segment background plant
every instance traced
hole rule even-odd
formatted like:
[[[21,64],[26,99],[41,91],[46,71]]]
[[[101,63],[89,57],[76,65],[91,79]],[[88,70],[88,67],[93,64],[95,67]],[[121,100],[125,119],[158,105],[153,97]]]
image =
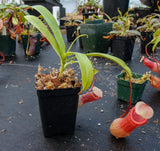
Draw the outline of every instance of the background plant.
[[[158,14],[150,14],[152,15],[148,15],[142,18],[140,18],[137,20],[137,24],[139,24],[139,26],[137,28],[138,31],[145,32],[155,32],[159,27],[160,29],[160,15]]]
[[[25,7],[28,7],[28,5],[20,5],[20,6],[13,4],[1,4],[0,7],[0,30],[1,34],[6,35],[12,35],[16,30],[18,26],[18,24],[20,21],[21,19],[21,23],[25,23],[27,20],[23,17],[29,13],[25,12],[22,15],[21,12]],[[21,18],[20,16],[21,14]]]
[[[128,13],[130,12],[128,10],[123,16],[122,13],[118,8],[117,10],[119,14],[118,16],[111,18],[106,14],[105,15],[108,19],[109,22],[113,22],[113,30],[107,34],[110,35],[106,38],[113,38],[115,36],[121,36],[125,37],[139,35],[137,36],[141,36],[140,32],[139,32],[135,30],[131,30],[131,28],[134,24],[133,22],[134,18],[133,20],[133,15]]]

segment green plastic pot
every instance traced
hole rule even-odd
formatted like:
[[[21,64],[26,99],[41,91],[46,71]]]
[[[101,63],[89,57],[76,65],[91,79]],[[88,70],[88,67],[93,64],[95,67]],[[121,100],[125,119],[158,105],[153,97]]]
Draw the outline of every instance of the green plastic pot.
[[[10,36],[11,35],[0,35],[0,52],[2,52],[3,53],[5,57],[11,57],[15,55],[16,49],[16,40],[11,39]]]
[[[40,33],[36,33],[38,34],[36,35],[37,41],[35,51],[33,55],[32,56],[38,55],[40,52],[40,40],[41,36]],[[27,55],[26,52],[28,40],[28,35],[21,35],[23,44],[24,51],[25,55]]]
[[[124,78],[125,74],[126,73],[119,73],[121,74],[117,75],[117,98],[120,100],[127,101],[125,102],[130,102],[130,85],[129,81],[128,81],[121,79]],[[147,79],[145,82],[144,80],[144,82],[140,84],[134,83],[132,81],[132,104],[138,103],[136,102],[141,99],[143,92],[148,81]],[[132,73],[134,79],[135,78],[139,78],[143,76],[142,74]]]
[[[86,24],[81,24],[80,26],[80,30],[81,34],[86,34],[88,35],[88,39],[87,37],[82,37],[82,42],[84,51],[87,52],[102,52],[106,53],[108,52],[108,48],[110,45],[110,41],[106,39],[103,38],[103,36],[107,35],[112,29],[112,23],[104,23],[104,20],[96,20],[94,21],[87,21]]]

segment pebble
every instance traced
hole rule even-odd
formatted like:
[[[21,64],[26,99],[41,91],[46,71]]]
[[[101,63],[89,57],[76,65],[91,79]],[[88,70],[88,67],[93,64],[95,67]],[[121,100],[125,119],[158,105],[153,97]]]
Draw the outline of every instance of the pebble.
[[[101,113],[104,113],[104,110],[101,110]]]
[[[3,129],[2,132],[5,133],[6,133],[6,129]]]
[[[98,126],[101,126],[101,123],[98,123]]]
[[[146,132],[144,131],[140,131],[144,134],[146,134]]]
[[[32,115],[30,112],[29,116],[31,117]]]

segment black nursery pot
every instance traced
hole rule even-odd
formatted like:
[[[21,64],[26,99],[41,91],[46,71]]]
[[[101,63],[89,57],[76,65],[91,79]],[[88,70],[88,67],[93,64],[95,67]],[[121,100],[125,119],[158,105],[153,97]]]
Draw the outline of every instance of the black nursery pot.
[[[76,87],[78,88],[57,89],[51,90],[37,90],[37,96],[38,94],[40,112],[42,125],[43,131],[45,137],[51,137],[55,135],[64,135],[68,134],[70,135],[74,133],[77,111],[79,97],[78,92],[80,92],[80,87]]]
[[[136,36],[126,37],[115,36],[112,41],[111,48],[111,52],[112,50],[113,55],[125,61],[131,60],[132,57],[133,47],[134,49],[135,37]]]
[[[40,33],[36,33],[35,35],[36,35],[37,40],[35,48],[35,51],[33,55],[31,56],[35,56],[39,54],[40,52],[40,40],[41,36]],[[23,44],[24,51],[25,55],[27,55],[26,52],[28,41],[28,35],[21,35]],[[28,47],[29,47],[29,46],[28,45]]]
[[[0,50],[4,55],[6,57],[11,57],[15,55],[16,49],[16,40],[11,39],[10,35],[0,35]]]
[[[77,26],[66,26],[67,40],[69,42],[75,41],[74,40],[76,37],[75,31],[77,30]]]
[[[117,9],[118,8],[119,8],[123,15],[126,11],[127,13],[129,2],[129,0],[103,0],[103,12],[104,12],[110,16],[111,18],[119,15]],[[105,14],[104,17],[105,18],[106,18]]]
[[[146,53],[145,48],[148,43],[153,39],[153,32],[141,32],[141,34],[143,38],[142,40],[141,38],[141,52],[142,54]],[[153,44],[149,44],[147,47],[147,51],[148,53],[152,53],[152,50]]]

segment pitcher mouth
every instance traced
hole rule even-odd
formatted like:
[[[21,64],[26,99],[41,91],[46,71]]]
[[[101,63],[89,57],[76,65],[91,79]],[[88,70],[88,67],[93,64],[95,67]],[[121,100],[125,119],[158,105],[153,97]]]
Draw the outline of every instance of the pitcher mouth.
[[[143,125],[147,123],[148,121],[148,119],[144,119],[142,116],[138,115],[135,111],[135,107],[133,107],[131,111],[131,119],[135,124],[139,125]]]

